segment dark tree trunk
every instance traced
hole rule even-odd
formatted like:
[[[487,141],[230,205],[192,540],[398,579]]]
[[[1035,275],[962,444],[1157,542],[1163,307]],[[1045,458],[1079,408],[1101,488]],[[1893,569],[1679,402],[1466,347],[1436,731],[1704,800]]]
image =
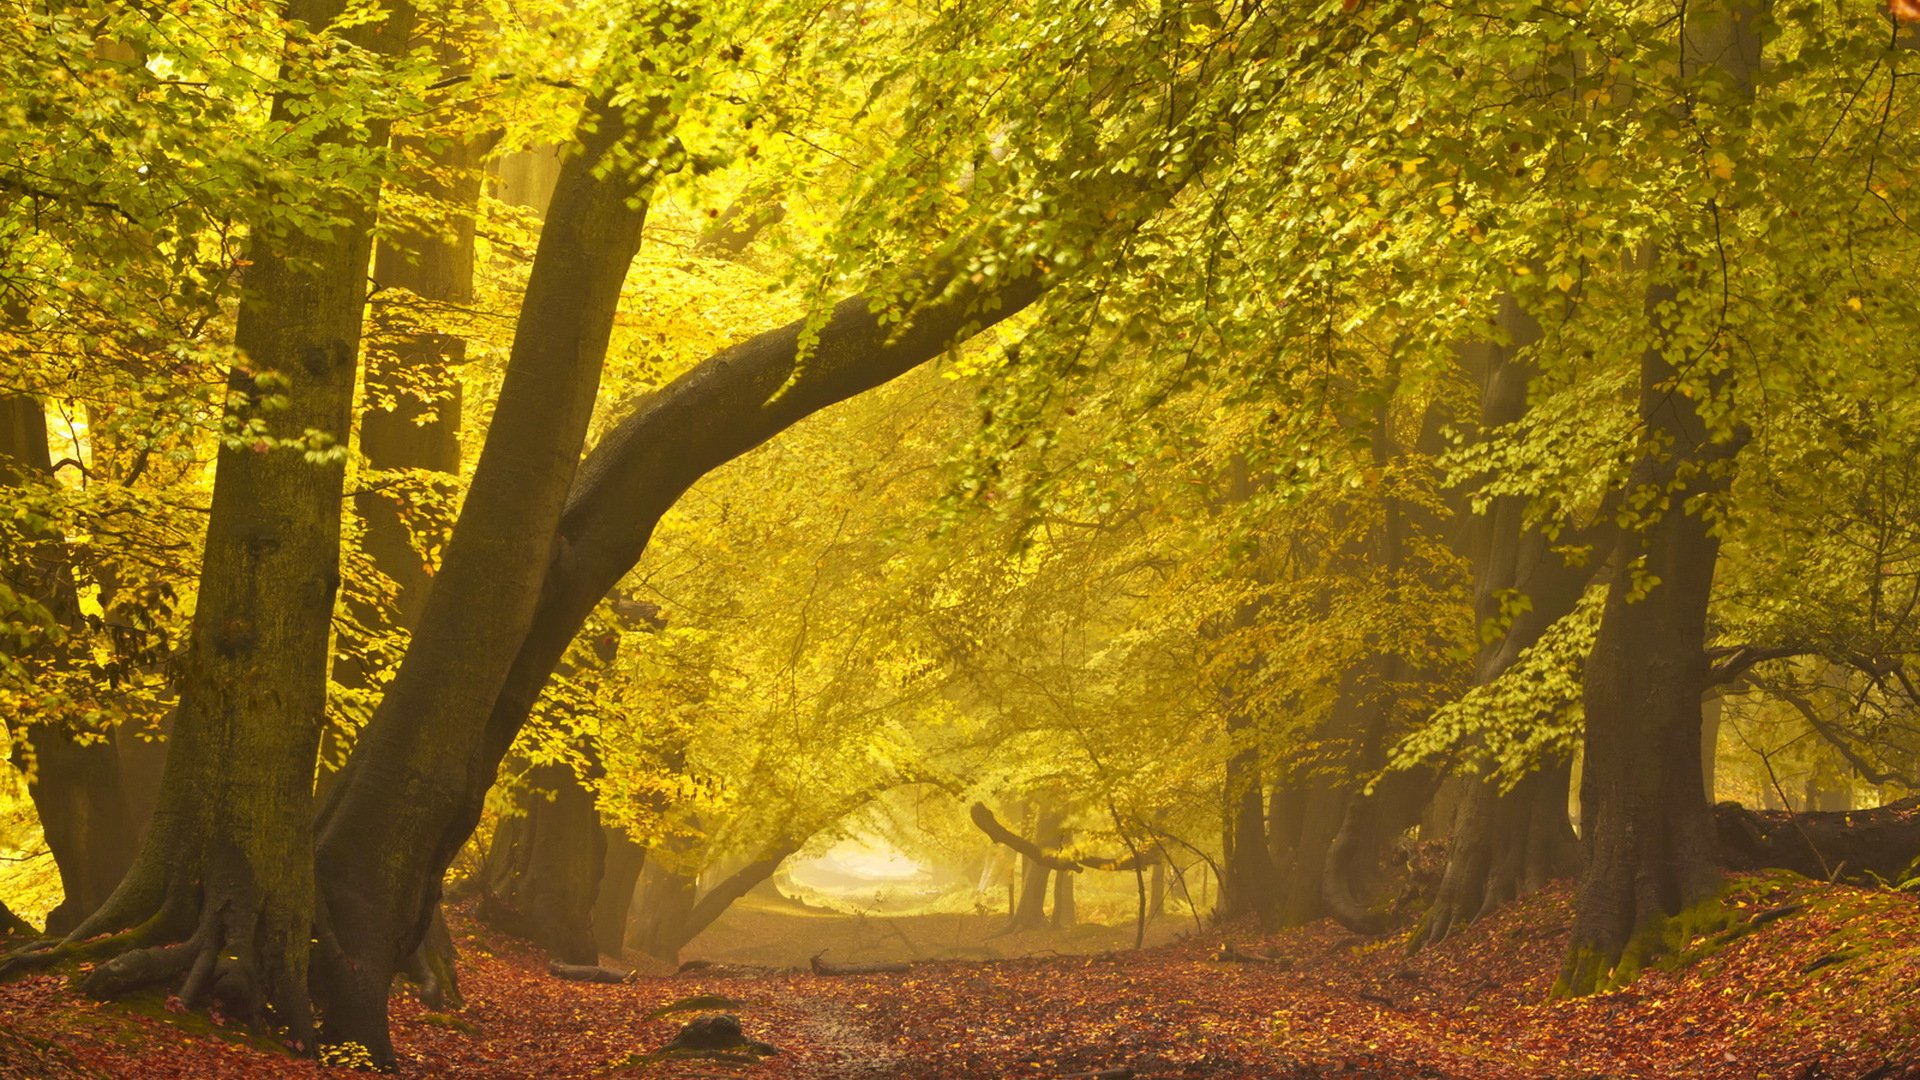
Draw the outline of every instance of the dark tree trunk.
[[[1279,904],[1278,877],[1268,849],[1265,812],[1258,751],[1251,747],[1237,752],[1228,762],[1226,775],[1227,819],[1224,848],[1221,915],[1228,918],[1252,915],[1269,924]],[[1251,735],[1230,719],[1228,725],[1230,734]]]
[[[1010,918],[1007,933],[1043,929],[1047,924],[1045,908],[1052,865],[1023,852],[1020,864],[1021,885],[1018,902]],[[1038,811],[1033,842],[1045,851],[1058,846],[1065,814],[1057,804],[1049,801],[1042,803]]]
[[[1452,845],[1440,888],[1414,937],[1415,946],[1441,941],[1455,929],[1577,867],[1575,841],[1567,813],[1569,763],[1559,761],[1507,791],[1482,773],[1463,778],[1464,793],[1452,823]],[[1603,559],[1597,550],[1579,566],[1569,565],[1540,530],[1526,526],[1524,499],[1500,495],[1477,521],[1473,543],[1475,619],[1483,628],[1499,619],[1514,593],[1526,597],[1528,608],[1512,615],[1499,636],[1483,644],[1476,659],[1473,684],[1484,687],[1500,678],[1555,622],[1572,612]],[[1484,435],[1522,419],[1528,407],[1527,392],[1535,368],[1514,354],[1540,339],[1540,325],[1509,296],[1501,300],[1500,322],[1510,341],[1506,347],[1487,345],[1473,351],[1483,383],[1480,424]],[[1581,539],[1598,547],[1604,525]]]
[[[1279,903],[1279,879],[1268,851],[1260,732],[1245,703],[1247,687],[1257,676],[1264,658],[1242,654],[1219,689],[1219,702],[1229,743],[1235,750],[1226,762],[1223,795],[1221,887],[1220,915],[1228,919],[1250,915],[1270,926]],[[1245,458],[1237,455],[1229,463],[1219,506],[1243,504],[1256,489]],[[1225,621],[1216,646],[1239,648],[1237,637],[1243,637],[1258,617],[1257,603],[1243,603]],[[1262,569],[1255,564],[1255,581],[1261,580]]]
[[[1701,705],[1710,670],[1704,648],[1709,598],[1719,549],[1700,502],[1727,489],[1741,433],[1710,431],[1696,408],[1701,392],[1723,401],[1730,390],[1727,372],[1711,373],[1693,393],[1677,392],[1678,371],[1658,345],[1642,356],[1640,415],[1648,436],[1629,478],[1627,506],[1651,494],[1664,509],[1653,522],[1622,532],[1617,565],[1584,681],[1585,727],[1581,806],[1583,866],[1569,951],[1554,993],[1574,996],[1631,980],[1643,962],[1691,932],[1720,888],[1713,813],[1702,790]],[[1714,67],[1750,98],[1761,47],[1758,7],[1736,1],[1689,11],[1682,40],[1683,81]],[[1659,285],[1648,289],[1648,315],[1664,334],[1677,290]],[[1643,573],[1658,583],[1640,597]]]
[[[594,797],[565,762],[534,768],[519,799],[520,813],[504,820],[495,832],[483,872],[480,912],[485,920],[506,931],[533,940],[548,952],[550,958],[563,964],[592,966],[599,964],[599,949],[593,919],[606,853],[606,841],[594,805]]]
[[[617,957],[624,953],[629,917],[639,879],[646,861],[647,850],[631,838],[623,828],[602,825],[605,848],[605,861],[592,916],[595,940],[600,954]]]
[[[688,939],[685,928],[698,896],[697,876],[667,866],[662,860],[649,860],[641,872],[638,894],[634,903],[634,916],[626,942],[627,946],[646,955],[671,962],[677,961],[678,947]]]
[[[657,959],[677,962],[680,951],[713,924],[730,906],[772,876],[784,860],[799,848],[799,843],[782,842],[696,896],[695,879],[664,871],[660,876],[658,892],[644,879],[655,874],[651,864],[644,873],[640,907],[634,930],[642,936],[629,943]]]
[[[22,772],[61,879],[64,899],[47,915],[45,933],[61,937],[100,907],[122,879],[133,858],[137,826],[122,785],[117,730],[78,731],[62,720],[21,717],[12,732],[12,764]],[[17,595],[38,602],[64,630],[78,630],[77,595],[65,536],[47,534],[20,538],[25,550],[11,554],[5,580]],[[53,465],[42,403],[29,395],[0,396],[0,486],[21,487],[53,483]],[[68,651],[55,643],[44,661],[49,664],[69,663]]]
[[[29,724],[25,742],[15,742],[13,761],[29,778],[28,789],[59,872],[63,891],[63,901],[47,915],[45,930],[51,936],[64,936],[105,903],[132,863],[137,835],[122,784],[116,741],[121,737],[117,731],[99,732],[94,740],[81,741],[63,724]]]
[[[331,612],[336,590],[343,461],[311,462],[301,450],[260,444],[226,443],[220,450],[191,638],[180,681],[180,699],[155,814],[131,870],[106,905],[75,929],[58,955],[112,956],[91,971],[83,986],[100,997],[173,980],[190,1007],[216,999],[229,1014],[258,1022],[266,1005],[298,1044],[312,1039],[307,972],[313,926],[312,784],[324,706]],[[319,190],[302,194],[337,220],[326,238],[258,229],[252,241],[247,285],[239,308],[236,344],[249,360],[230,374],[233,421],[258,424],[274,438],[303,442],[310,430],[346,443],[351,417],[375,197]],[[377,53],[387,53],[408,34],[405,10],[345,35]],[[286,13],[297,25],[326,26],[342,9],[334,0],[293,0]],[[384,142],[384,124],[326,134],[333,142]],[[273,101],[274,123],[286,122],[306,101],[284,93]],[[271,370],[282,382],[265,386],[255,380]]]
[[[1285,862],[1280,869],[1284,888],[1279,910],[1279,925],[1298,926],[1315,920],[1323,914],[1323,877],[1328,854],[1344,818],[1348,795],[1347,788],[1328,779],[1308,783],[1300,800],[1300,812],[1295,833],[1290,842],[1283,845]]]
[[[1058,931],[1070,930],[1076,925],[1077,916],[1074,889],[1075,871],[1060,871],[1055,874],[1053,890],[1053,909],[1050,923],[1053,930]]]
[[[413,544],[404,497],[379,484],[379,473],[392,470],[423,470],[456,476],[460,469],[461,383],[457,369],[466,361],[466,340],[428,327],[444,309],[470,306],[473,300],[474,234],[485,140],[455,140],[436,146],[417,136],[396,140],[396,149],[416,156],[425,166],[410,170],[403,180],[412,191],[452,208],[450,221],[427,231],[402,230],[379,244],[374,257],[374,340],[368,356],[357,444],[368,466],[364,489],[354,496],[355,509],[365,523],[363,546],[377,568],[396,584],[394,624],[410,630],[418,623],[433,576]],[[462,998],[457,984],[457,954],[441,913],[435,911],[428,933],[401,969],[431,1008],[457,1007]],[[343,732],[328,733],[340,745],[322,748],[317,795],[325,802],[348,749]],[[337,661],[333,678],[344,685],[365,684],[367,674]],[[401,289],[414,298],[403,304],[380,292]],[[362,612],[362,619],[375,626],[387,620],[382,613]],[[459,58],[443,45],[441,63],[455,67]]]
[[[1382,855],[1397,837],[1416,826],[1440,781],[1436,769],[1414,768],[1390,773],[1382,778],[1371,793],[1356,793],[1348,800],[1343,820],[1328,849],[1322,880],[1322,902],[1328,914],[1348,929],[1363,934],[1381,934],[1393,925],[1389,914],[1374,907]]]
[[[1578,866],[1577,842],[1567,817],[1571,765],[1564,762],[1546,767],[1521,779],[1512,790],[1503,792],[1492,781],[1476,779],[1458,813],[1450,855],[1437,896],[1414,937],[1414,945],[1431,944],[1515,898],[1537,890],[1553,879],[1574,873]]]
[[[630,117],[604,93],[588,104],[582,151],[566,158],[534,262],[499,403],[469,492],[407,656],[364,732],[322,816],[318,861],[331,939],[318,970],[328,1003],[328,1040],[363,1045],[382,1065],[394,1061],[386,1013],[386,986],[403,960],[417,945],[439,900],[442,874],[478,819],[468,793],[491,786],[501,755],[481,753],[479,731],[466,721],[489,710],[538,602],[546,569],[557,556],[555,530],[589,421],[621,287],[639,243],[650,178],[613,161],[616,145],[638,145],[644,162],[659,134],[657,116]]]
[[[428,1009],[439,1011],[458,1009],[464,1004],[455,969],[458,955],[442,910],[436,906],[421,942],[402,966],[401,973],[416,986],[420,1002]]]
[[[1702,477],[1688,481],[1657,523],[1622,535],[1620,564],[1585,673],[1585,750],[1581,796],[1584,863],[1573,942],[1558,990],[1578,994],[1631,978],[1642,960],[1660,950],[1668,922],[1716,895],[1719,880],[1710,809],[1702,791],[1700,749],[1701,699],[1710,666],[1704,651],[1706,612],[1719,545],[1705,520],[1682,500],[1713,489],[1715,481]],[[1649,452],[1634,469],[1633,487],[1667,489],[1681,461],[1700,465],[1727,456],[1723,448],[1710,447],[1689,400],[1662,390],[1675,370],[1658,356],[1644,362],[1644,411],[1653,430],[1673,432],[1678,440],[1673,454]],[[1635,600],[1634,571],[1642,562],[1659,584]]]

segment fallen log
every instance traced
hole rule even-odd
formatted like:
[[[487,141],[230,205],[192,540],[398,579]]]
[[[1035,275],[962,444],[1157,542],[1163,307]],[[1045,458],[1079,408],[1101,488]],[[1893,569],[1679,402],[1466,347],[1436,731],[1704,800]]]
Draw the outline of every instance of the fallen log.
[[[1920,859],[1920,799],[1919,795],[1877,808],[1848,811],[1800,812],[1752,810],[1730,802],[1717,804],[1715,813],[1722,858],[1729,869],[1747,871],[1784,868],[1817,880],[1845,882],[1869,887],[1902,882]]]
[[[810,962],[811,969],[816,975],[831,976],[847,976],[905,973],[911,971],[911,965],[903,962],[877,962],[838,964],[823,960],[824,953],[813,955]]]
[[[571,981],[608,984],[616,984],[630,982],[636,977],[634,972],[594,965],[576,965],[550,962],[548,966],[548,974],[553,977]]]

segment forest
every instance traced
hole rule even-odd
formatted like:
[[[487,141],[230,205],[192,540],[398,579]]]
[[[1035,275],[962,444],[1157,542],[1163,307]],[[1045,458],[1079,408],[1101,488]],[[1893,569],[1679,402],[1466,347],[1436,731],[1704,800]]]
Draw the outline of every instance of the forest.
[[[177,0],[0,2],[0,1054],[0,1078],[308,1076],[353,1069],[420,1077],[1920,1078],[1920,0]]]

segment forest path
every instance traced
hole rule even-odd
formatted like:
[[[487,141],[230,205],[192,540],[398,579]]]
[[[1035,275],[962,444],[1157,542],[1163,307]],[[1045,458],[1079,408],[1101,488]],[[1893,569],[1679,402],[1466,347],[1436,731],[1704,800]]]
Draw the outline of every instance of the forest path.
[[[546,976],[543,955],[452,912],[468,1004],[455,1016],[426,1013],[413,1001],[396,997],[393,1019],[403,1078],[453,1077],[498,1080],[606,1077],[779,1080],[1086,1078],[1125,1069],[1141,1080],[1368,1078],[1375,1080],[1576,1080],[1697,1077],[1706,1080],[1920,1077],[1920,897],[1888,890],[1823,887],[1777,875],[1734,880],[1727,898],[1750,932],[1693,942],[1693,962],[1673,970],[1648,970],[1629,989],[1570,1002],[1547,1001],[1571,920],[1570,888],[1561,883],[1410,957],[1401,936],[1359,938],[1325,922],[1269,936],[1233,926],[1156,948],[985,961],[932,960],[901,973],[841,976],[727,964],[611,985],[567,982]],[[242,1078],[339,1076],[232,1032],[157,1006],[102,1006],[77,997],[58,974],[0,984],[0,1077]],[[655,1015],[664,1006],[709,993],[726,997],[749,1038],[775,1043],[781,1053],[744,1069],[706,1061],[635,1061],[671,1040],[692,1011]],[[900,934],[823,917],[761,913],[757,929],[806,954]],[[1223,940],[1259,960],[1232,963],[1217,958]]]

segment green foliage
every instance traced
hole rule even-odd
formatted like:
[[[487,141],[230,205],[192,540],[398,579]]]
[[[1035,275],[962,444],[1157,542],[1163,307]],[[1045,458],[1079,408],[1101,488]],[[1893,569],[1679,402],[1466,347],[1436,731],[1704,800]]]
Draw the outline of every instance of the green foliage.
[[[1494,681],[1476,686],[1434,710],[1422,725],[1392,749],[1388,766],[1395,769],[1459,757],[1461,771],[1483,776],[1505,790],[1546,764],[1570,760],[1578,745],[1582,718],[1583,669],[1598,629],[1607,588],[1590,587],[1572,613],[1555,622]]]

